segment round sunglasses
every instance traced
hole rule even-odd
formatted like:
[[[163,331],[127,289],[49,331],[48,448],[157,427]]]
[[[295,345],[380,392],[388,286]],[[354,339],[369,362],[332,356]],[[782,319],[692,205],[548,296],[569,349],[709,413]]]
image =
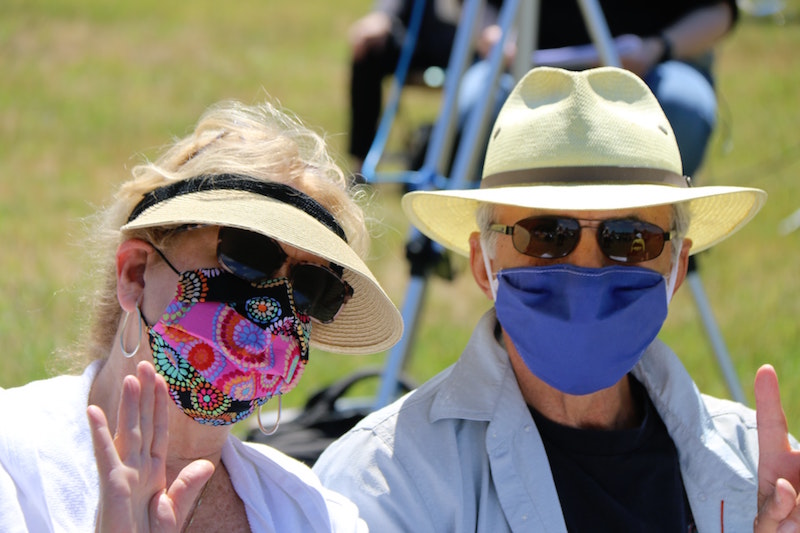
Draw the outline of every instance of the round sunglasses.
[[[276,278],[278,271],[286,261],[288,256],[277,241],[264,235],[237,228],[222,226],[219,231],[216,254],[219,262],[225,270],[244,280],[255,282]],[[292,264],[288,277],[293,289],[295,305],[300,313],[306,314],[322,323],[331,323],[343,306],[354,294],[352,286],[342,279],[343,268],[334,264],[330,269],[320,264],[305,262]]]
[[[613,261],[621,263],[637,263],[652,260],[662,253],[665,243],[672,238],[672,232],[665,231],[657,225],[632,218],[611,219],[600,221],[590,221],[567,217],[549,216],[533,216],[517,221],[514,225],[492,224],[489,230],[512,236],[512,242],[516,250],[523,254],[538,258],[553,259],[566,257],[575,249],[580,239],[582,228],[592,227],[597,229],[596,236],[598,244],[603,254]],[[593,222],[590,224],[582,224],[582,222]]]

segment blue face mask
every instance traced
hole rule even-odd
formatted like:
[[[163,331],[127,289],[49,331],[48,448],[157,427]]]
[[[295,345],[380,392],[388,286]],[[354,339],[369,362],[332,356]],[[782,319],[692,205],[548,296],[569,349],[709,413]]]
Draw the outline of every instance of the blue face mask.
[[[589,394],[614,385],[634,367],[649,344],[655,339],[667,316],[667,284],[663,275],[647,268],[631,266],[614,266],[602,268],[587,268],[564,264],[504,269],[497,274],[497,288],[495,306],[498,320],[532,373],[553,387],[565,393],[576,395]]]

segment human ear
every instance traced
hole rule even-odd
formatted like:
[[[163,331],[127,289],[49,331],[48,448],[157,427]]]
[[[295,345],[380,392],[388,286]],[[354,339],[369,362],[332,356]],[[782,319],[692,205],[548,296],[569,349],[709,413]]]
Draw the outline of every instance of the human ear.
[[[128,312],[132,312],[140,301],[145,285],[145,273],[148,257],[153,251],[152,245],[140,239],[128,239],[121,243],[117,250],[116,259],[117,296],[121,307]]]
[[[679,264],[676,274],[677,277],[675,283],[672,296],[673,296],[685,279],[688,272],[688,267],[689,255],[691,248],[693,242],[689,239],[684,239],[683,242],[678,260]]]
[[[491,284],[484,260],[482,250],[482,246],[480,240],[480,232],[473,232],[470,236],[469,240],[470,248],[470,267],[474,278],[478,286],[482,291],[490,300],[494,300]]]

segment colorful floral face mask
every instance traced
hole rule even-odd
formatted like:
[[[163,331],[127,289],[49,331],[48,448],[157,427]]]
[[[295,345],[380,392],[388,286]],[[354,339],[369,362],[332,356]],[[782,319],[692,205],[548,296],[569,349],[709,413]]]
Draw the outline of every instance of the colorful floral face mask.
[[[184,413],[201,423],[213,425],[231,424],[245,418],[273,396],[287,392],[296,385],[307,362],[311,324],[309,317],[296,311],[291,286],[286,278],[250,283],[217,268],[181,272],[176,296],[155,325],[148,330],[156,370],[165,378],[172,398]]]

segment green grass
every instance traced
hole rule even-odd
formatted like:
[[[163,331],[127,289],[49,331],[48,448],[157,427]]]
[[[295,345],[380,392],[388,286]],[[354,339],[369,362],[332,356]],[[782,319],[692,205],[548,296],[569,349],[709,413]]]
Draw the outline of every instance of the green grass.
[[[241,0],[229,5],[203,0],[187,3],[30,0],[6,0],[0,24],[0,242],[4,243],[0,263],[0,340],[4,348],[0,386],[9,387],[49,375],[56,352],[70,350],[86,317],[77,300],[91,277],[81,247],[82,219],[95,211],[144,156],[153,157],[172,137],[186,134],[207,105],[228,97],[254,103],[268,94],[329,135],[332,147],[341,155],[346,148],[347,26],[371,5],[367,1],[307,2]],[[778,224],[800,206],[800,133],[798,129],[800,72],[800,0],[787,1],[783,20],[745,18],[719,51],[718,74],[722,103],[720,124],[699,181],[705,184],[750,185],[768,190],[768,204],[748,227],[701,258],[703,283],[741,381],[752,404],[752,378],[758,365],[769,362],[778,368],[786,411],[793,429],[800,432],[800,273],[800,231],[779,235]],[[452,282],[432,278],[408,371],[419,381],[427,378],[456,359],[478,317],[490,305],[463,273]],[[408,226],[399,210],[398,187],[384,186],[374,189],[375,242],[370,263],[396,303],[401,305],[408,275],[402,247]],[[662,336],[680,354],[702,390],[722,396],[728,395],[688,289],[683,289],[674,302]],[[315,352],[300,387],[286,398],[287,405],[297,405],[316,388],[361,366],[381,366],[386,356],[352,357]],[[401,111],[406,125],[430,115],[437,98],[429,93],[409,95]]]

